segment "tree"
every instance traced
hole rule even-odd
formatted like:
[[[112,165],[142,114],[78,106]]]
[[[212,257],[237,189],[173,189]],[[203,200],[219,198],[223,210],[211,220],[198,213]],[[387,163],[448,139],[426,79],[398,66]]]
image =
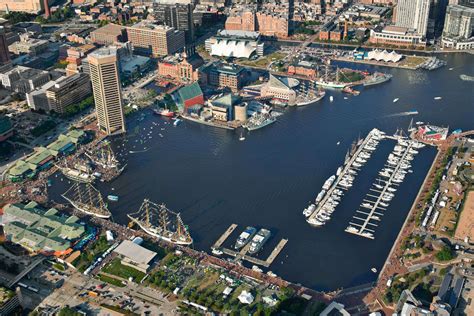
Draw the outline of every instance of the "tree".
[[[456,256],[454,251],[448,246],[444,246],[442,250],[439,251],[436,255],[436,259],[440,261],[448,261],[454,259]]]

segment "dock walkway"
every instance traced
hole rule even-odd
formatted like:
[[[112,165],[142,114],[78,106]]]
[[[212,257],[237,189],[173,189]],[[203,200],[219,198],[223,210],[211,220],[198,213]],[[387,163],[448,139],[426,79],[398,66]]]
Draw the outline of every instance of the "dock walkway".
[[[224,242],[230,235],[235,229],[238,225],[234,223],[229,226],[229,227],[220,237],[214,244],[213,247],[215,249],[220,248]]]
[[[281,239],[277,246],[273,249],[271,253],[266,260],[259,259],[251,256],[247,255],[250,247],[250,242],[247,243],[240,251],[236,251],[228,248],[222,248],[221,246],[237,227],[237,224],[231,224],[228,228],[213,245],[212,249],[219,249],[225,254],[234,257],[236,261],[243,260],[265,267],[269,267],[280,253],[288,241],[288,239]]]
[[[370,199],[364,199],[364,202],[371,204],[371,207],[364,207],[369,210],[365,212],[357,210],[353,218],[363,223],[361,224],[352,222],[349,222],[349,227],[344,231],[370,239],[375,239],[373,233],[376,231],[372,228],[379,226],[371,221],[372,220],[380,221],[381,220],[379,216],[383,216],[383,212],[387,209],[381,206],[382,198],[387,192],[387,189],[392,186],[399,186],[399,183],[393,182],[394,177],[400,170],[402,165],[405,161],[405,159],[413,145],[413,141],[407,141],[409,144],[400,158],[389,179],[379,181],[385,183],[382,189],[378,190],[371,188],[371,192],[375,192],[378,196],[370,193],[366,194],[369,198],[377,199],[374,201]],[[358,214],[362,214],[366,216],[365,218],[361,218]],[[371,228],[367,228],[370,224]]]
[[[376,129],[372,129],[363,141],[358,147],[356,151],[351,157],[349,161],[345,164],[343,169],[332,185],[327,191],[324,197],[319,203],[311,215],[307,219],[308,222],[316,217],[319,213],[327,201],[331,196],[333,192],[338,186],[339,183],[342,179],[349,169],[353,168],[352,165],[363,150],[368,141],[372,138],[375,133],[380,132]],[[341,189],[347,190],[345,187]]]

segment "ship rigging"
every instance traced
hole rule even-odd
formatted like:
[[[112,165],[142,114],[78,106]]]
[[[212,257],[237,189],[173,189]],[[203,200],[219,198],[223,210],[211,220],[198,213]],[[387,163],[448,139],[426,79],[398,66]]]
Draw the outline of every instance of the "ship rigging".
[[[68,201],[75,209],[84,213],[101,218],[110,218],[111,214],[106,205],[104,201],[100,192],[96,189],[89,183],[83,184],[75,182],[66,192],[62,194],[62,197]]]
[[[180,214],[170,210],[163,204],[156,204],[147,199],[145,199],[138,211],[127,215],[131,221],[130,225],[136,224],[148,234],[162,240],[179,245],[189,245],[193,243],[193,240],[190,235],[187,228],[182,221]]]

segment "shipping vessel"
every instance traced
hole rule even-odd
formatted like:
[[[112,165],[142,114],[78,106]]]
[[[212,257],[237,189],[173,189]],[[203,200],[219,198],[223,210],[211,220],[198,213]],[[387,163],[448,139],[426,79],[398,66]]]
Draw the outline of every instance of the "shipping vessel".
[[[243,247],[253,238],[257,231],[256,228],[248,226],[242,233],[241,233],[237,239],[236,243],[234,247],[237,250]]]
[[[393,76],[391,74],[387,74],[376,72],[370,77],[370,78],[363,83],[363,86],[370,86],[380,84],[388,81],[392,79]]]
[[[172,111],[171,111],[168,109],[158,108],[160,109],[154,109],[153,112],[157,115],[168,117],[173,117],[175,113]]]
[[[256,130],[262,128],[271,124],[275,122],[277,118],[275,118],[270,114],[255,113],[252,117],[249,118],[247,122],[243,125],[243,127],[250,131]]]
[[[251,254],[255,254],[260,251],[263,246],[271,236],[271,232],[269,230],[261,228],[259,231],[252,239],[249,250],[248,252]]]

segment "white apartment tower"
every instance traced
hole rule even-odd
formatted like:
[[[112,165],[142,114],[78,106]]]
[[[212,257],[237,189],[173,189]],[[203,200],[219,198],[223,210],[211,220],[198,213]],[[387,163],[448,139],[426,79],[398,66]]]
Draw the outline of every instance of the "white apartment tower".
[[[404,27],[412,30],[422,36],[426,36],[428,25],[428,19],[429,17],[431,0],[399,0],[396,9],[396,26]]]
[[[117,56],[117,52],[116,48],[102,48],[93,52],[88,55],[88,60],[90,68],[90,74],[93,91],[98,122],[99,129],[109,135],[123,133],[126,131],[125,126],[125,121],[124,117],[122,95]]]

